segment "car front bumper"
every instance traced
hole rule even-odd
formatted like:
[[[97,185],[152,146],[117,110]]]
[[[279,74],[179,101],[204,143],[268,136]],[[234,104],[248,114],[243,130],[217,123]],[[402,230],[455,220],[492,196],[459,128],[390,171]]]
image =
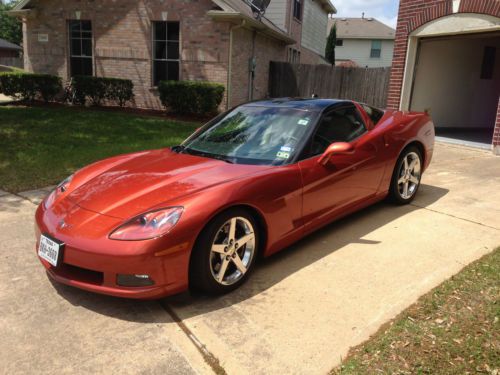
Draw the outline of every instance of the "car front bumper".
[[[190,240],[182,236],[164,236],[153,240],[141,241],[122,241],[110,240],[106,235],[122,221],[79,208],[59,207],[47,211],[42,204],[37,208],[35,231],[37,251],[41,234],[46,234],[64,243],[63,255],[56,268],[38,256],[50,277],[55,281],[89,291],[119,297],[142,299],[155,299],[178,293],[188,289],[188,279],[189,256],[191,248]],[[154,284],[150,286],[137,286],[131,287],[118,285],[117,278],[119,274],[124,275],[148,275]],[[62,216],[71,223],[67,228],[59,228]]]

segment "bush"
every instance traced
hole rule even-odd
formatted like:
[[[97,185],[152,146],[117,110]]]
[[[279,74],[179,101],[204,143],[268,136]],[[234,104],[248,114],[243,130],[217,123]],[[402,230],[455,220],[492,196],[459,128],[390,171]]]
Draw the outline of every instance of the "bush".
[[[133,99],[133,84],[131,80],[103,77],[81,76],[75,76],[72,80],[72,90],[74,94],[74,101],[78,104],[84,105],[88,97],[92,105],[100,105],[105,99],[117,102],[118,105],[123,106],[129,101]]]
[[[12,72],[0,73],[0,92],[8,96],[12,96],[18,98],[29,101],[33,101],[38,97],[42,99],[46,102],[52,101],[62,90],[62,82],[60,77],[44,74],[35,74],[16,71],[17,72]]]
[[[178,113],[185,114],[195,114],[199,115],[212,114],[216,112],[223,98],[225,87],[221,84],[198,81],[162,81],[159,85],[160,98],[163,105]]]
[[[117,102],[120,107],[122,107],[129,101],[133,99],[134,95],[133,90],[134,86],[132,81],[125,79],[107,78],[108,84],[107,95],[107,99]]]

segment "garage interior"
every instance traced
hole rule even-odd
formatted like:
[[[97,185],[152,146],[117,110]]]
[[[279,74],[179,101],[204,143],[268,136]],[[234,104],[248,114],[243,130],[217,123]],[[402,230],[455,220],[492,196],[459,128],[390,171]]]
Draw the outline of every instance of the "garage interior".
[[[487,149],[491,149],[492,140],[495,123],[498,100],[500,92],[500,32],[491,32],[478,34],[468,34],[453,36],[421,38],[417,53],[415,71],[412,94],[410,100],[410,109],[420,111],[429,110],[435,124],[437,139],[443,141]]]

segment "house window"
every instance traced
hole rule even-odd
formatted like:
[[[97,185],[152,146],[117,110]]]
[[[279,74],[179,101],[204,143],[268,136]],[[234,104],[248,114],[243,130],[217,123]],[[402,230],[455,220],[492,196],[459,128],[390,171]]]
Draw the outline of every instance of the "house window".
[[[153,22],[153,85],[157,86],[160,81],[169,80],[179,80],[180,54],[179,49],[180,26],[179,22]]]
[[[380,40],[372,40],[371,44],[371,48],[370,57],[373,58],[380,58],[381,56],[381,50],[382,44]]]
[[[293,0],[293,15],[297,20],[301,20],[302,18],[302,0]]]
[[[336,46],[340,47],[343,46],[343,39],[336,39]]]
[[[70,73],[71,77],[80,75],[93,76],[93,57],[92,34],[92,26],[91,21],[71,20],[69,21],[70,55]]]

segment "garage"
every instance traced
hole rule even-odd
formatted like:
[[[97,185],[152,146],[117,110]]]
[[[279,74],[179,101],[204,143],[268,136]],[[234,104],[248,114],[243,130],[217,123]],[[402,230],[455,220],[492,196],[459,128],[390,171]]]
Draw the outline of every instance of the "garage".
[[[397,26],[392,69],[386,106],[391,109],[429,111],[436,126],[437,140],[492,150],[495,155],[500,155],[500,2],[495,0],[478,1],[474,0],[431,0],[425,1],[405,0],[404,6],[400,7]]]
[[[495,126],[498,99],[500,92],[500,32],[477,33],[454,36],[420,38],[416,58],[413,89],[410,100],[410,109],[430,112],[435,123],[438,140],[468,145],[469,146],[490,149]]]

